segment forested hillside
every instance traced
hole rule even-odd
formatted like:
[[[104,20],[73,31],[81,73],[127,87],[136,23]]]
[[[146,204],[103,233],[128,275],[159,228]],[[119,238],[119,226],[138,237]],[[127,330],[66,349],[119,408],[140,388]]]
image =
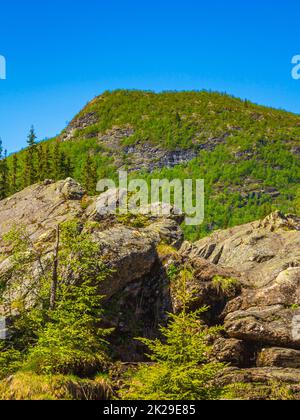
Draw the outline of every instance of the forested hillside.
[[[0,392],[0,400],[156,400],[216,400],[220,399],[281,400],[300,400],[300,338],[299,334],[300,258],[299,250],[300,238],[300,117],[283,111],[262,107],[226,95],[207,92],[156,93],[135,91],[105,92],[88,104],[57,137],[46,141],[38,141],[33,126],[29,131],[26,149],[8,156],[1,145],[0,176],[0,323]],[[103,177],[117,179],[119,169],[128,171],[129,177],[183,179],[204,179],[206,191],[205,220],[201,226],[180,226],[183,218],[172,212],[168,215],[103,215],[99,201],[113,195],[112,191],[104,192],[100,200],[96,196],[96,182]],[[223,231],[214,230],[240,225]]]
[[[28,148],[8,157],[4,156],[1,161],[1,173],[0,196],[4,198],[36,182],[46,179],[59,180],[71,176],[83,184],[90,194],[94,194],[96,182],[101,177],[115,177],[117,168],[127,169],[135,176],[152,177],[181,178],[204,178],[206,185],[206,221],[201,227],[185,229],[188,238],[197,239],[216,229],[235,225],[261,218],[277,208],[286,212],[298,212],[298,184],[300,177],[300,116],[260,106],[223,94],[208,92],[167,92],[159,94],[141,91],[117,91],[107,92],[91,101],[59,136],[47,141],[37,142],[33,128],[28,135]]]

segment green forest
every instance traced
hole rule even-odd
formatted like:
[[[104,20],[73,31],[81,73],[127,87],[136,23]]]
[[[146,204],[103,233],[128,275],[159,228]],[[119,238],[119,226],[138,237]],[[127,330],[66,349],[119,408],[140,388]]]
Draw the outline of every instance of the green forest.
[[[205,223],[199,227],[185,228],[187,238],[193,240],[203,237],[216,229],[230,227],[264,217],[275,209],[294,213],[298,211],[300,170],[299,150],[300,128],[300,117],[284,111],[260,106],[223,94],[205,91],[197,92],[166,92],[158,94],[152,92],[120,90],[122,91],[106,92],[92,101],[75,117],[74,122],[87,115],[96,116],[96,122],[82,129],[76,129],[71,140],[64,141],[65,130],[55,138],[45,141],[37,141],[33,126],[28,135],[26,149],[8,156],[1,145],[0,196],[3,199],[37,182],[47,179],[57,180],[72,177],[81,183],[91,195],[96,194],[96,183],[100,179],[109,177],[115,179],[117,175],[113,157],[104,152],[103,147],[98,140],[99,135],[114,127],[132,127],[134,134],[124,139],[124,146],[141,142],[149,142],[168,150],[193,149],[199,150],[197,157],[186,164],[158,170],[153,174],[142,172],[137,175],[147,179],[151,177],[171,179],[196,178],[205,179],[206,199]],[[212,150],[206,150],[205,145],[213,139],[222,139]],[[126,165],[125,154],[123,160]]]

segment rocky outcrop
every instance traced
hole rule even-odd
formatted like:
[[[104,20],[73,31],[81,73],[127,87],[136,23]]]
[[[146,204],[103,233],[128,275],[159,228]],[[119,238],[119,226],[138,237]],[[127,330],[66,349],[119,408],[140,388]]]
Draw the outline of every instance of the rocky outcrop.
[[[266,286],[276,279],[280,273],[291,267],[300,267],[300,237],[299,233],[300,227],[300,219],[294,216],[285,216],[278,212],[271,215],[264,220],[237,227],[223,231],[217,231],[210,236],[194,244],[185,244],[185,250],[192,256],[199,256],[204,258],[213,263],[226,267],[230,267],[235,269],[240,272],[245,283],[256,288]]]
[[[224,341],[215,344],[219,360],[229,361],[233,366],[253,368],[249,370],[240,370],[229,375],[231,382],[264,382],[278,380],[287,383],[299,383],[300,313],[300,218],[275,212],[263,220],[226,230],[213,233],[210,237],[193,244],[185,242],[179,253],[194,262],[202,258],[210,268],[214,267],[215,273],[219,271],[224,278],[233,277],[239,280],[240,289],[235,291],[236,295],[227,296],[223,310],[219,317],[220,322],[224,324],[225,336]],[[209,293],[199,304],[210,303],[213,293]],[[200,277],[203,281],[206,277],[202,271]],[[213,313],[217,312],[217,307],[213,307]]]
[[[279,348],[266,348],[262,349],[257,358],[257,367],[280,367],[287,368],[300,369],[300,351],[295,350],[291,349]]]
[[[11,259],[11,249],[4,240],[4,235],[16,226],[25,228],[31,246],[38,250],[45,268],[51,263],[55,245],[57,226],[66,221],[76,219],[80,221],[83,229],[89,229],[91,238],[99,244],[103,261],[111,270],[111,274],[107,280],[102,282],[99,292],[103,296],[109,315],[107,321],[109,325],[115,328],[119,340],[123,333],[129,343],[134,341],[127,338],[129,334],[149,336],[158,330],[159,324],[165,321],[165,315],[171,308],[167,277],[157,252],[157,246],[162,243],[179,249],[183,241],[183,234],[177,222],[179,216],[170,212],[170,218],[157,214],[139,217],[134,215],[123,217],[116,214],[102,216],[98,199],[86,195],[82,187],[74,179],[69,178],[63,181],[55,182],[49,180],[31,187],[0,203],[0,250],[2,258],[0,264],[0,275],[3,303],[0,309],[1,315],[7,315],[5,302],[16,302],[23,298],[27,306],[34,306],[39,284],[33,277],[39,278],[40,265],[36,262],[26,268],[30,271],[29,276],[22,274],[22,282],[19,273],[12,268]],[[121,360],[139,360],[132,349],[122,351]],[[137,334],[137,324],[141,330]]]
[[[53,238],[53,230],[58,224],[71,219],[84,217],[81,201],[85,193],[81,186],[73,180],[69,178],[67,180],[56,182],[47,179],[44,183],[37,184],[27,188],[20,192],[0,202],[0,253],[5,252],[5,246],[2,240],[3,235],[12,229],[13,226],[25,226],[33,242],[39,242],[50,243]]]
[[[105,306],[107,311],[106,326],[116,328],[112,340],[118,359],[127,362],[139,362],[145,359],[143,346],[134,340],[135,336],[156,337],[160,325],[164,324],[170,311],[178,312],[182,309],[176,298],[176,281],[170,279],[170,272],[186,276],[188,289],[195,295],[189,310],[209,306],[202,319],[210,326],[223,325],[222,337],[213,342],[213,359],[227,363],[237,368],[228,372],[221,380],[229,384],[237,382],[266,384],[274,380],[300,385],[300,218],[275,212],[263,220],[216,233],[195,243],[183,242],[183,234],[180,228],[183,216],[171,208],[168,217],[158,211],[151,214],[134,215],[102,214],[104,203],[108,200],[118,200],[118,190],[108,191],[98,198],[88,197],[82,187],[73,178],[58,182],[49,180],[31,187],[0,203],[0,251],[2,255],[0,270],[3,298],[7,294],[17,300],[26,294],[27,304],[34,304],[34,288],[26,276],[20,282],[19,276],[11,270],[11,250],[2,237],[15,226],[25,226],[32,246],[39,248],[43,261],[52,258],[55,242],[55,230],[58,224],[73,219],[81,221],[82,228],[89,226],[91,236],[100,246],[102,259],[112,271],[110,277],[102,283],[100,293],[105,296]],[[33,270],[40,270],[37,265]]]
[[[117,169],[126,169],[130,172],[144,170],[151,172],[157,169],[167,167],[171,168],[177,165],[185,164],[196,158],[201,150],[212,151],[219,145],[225,143],[227,138],[231,134],[227,133],[219,137],[213,137],[209,138],[203,143],[198,143],[197,134],[195,138],[191,143],[190,148],[177,148],[174,150],[169,150],[160,145],[155,144],[150,142],[146,139],[133,137],[136,133],[133,127],[129,125],[119,126],[115,126],[103,132],[99,130],[99,115],[95,112],[89,112],[74,119],[63,132],[61,136],[61,141],[71,141],[80,138],[97,138],[102,150],[102,154],[111,157]],[[131,141],[131,137],[135,138]]]
[[[92,126],[98,122],[98,117],[97,113],[93,112],[91,112],[84,115],[74,119],[63,132],[61,137],[63,141],[67,141],[73,139],[75,135],[77,130],[82,130],[84,129]]]

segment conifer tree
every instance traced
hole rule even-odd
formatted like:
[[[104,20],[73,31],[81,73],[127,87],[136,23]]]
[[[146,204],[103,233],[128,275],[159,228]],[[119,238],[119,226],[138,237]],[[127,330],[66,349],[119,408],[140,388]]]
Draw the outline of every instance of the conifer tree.
[[[14,154],[12,158],[11,178],[10,181],[10,190],[11,194],[13,194],[17,192],[18,188],[18,171],[19,167],[18,162],[18,155],[16,154]]]
[[[138,339],[148,347],[153,365],[140,367],[129,381],[125,390],[121,390],[120,395],[121,399],[142,400],[208,400],[220,398],[222,391],[216,382],[217,375],[225,368],[224,364],[211,361],[209,357],[212,351],[208,338],[217,337],[220,331],[218,327],[208,328],[201,320],[201,316],[208,308],[204,307],[195,311],[189,311],[190,306],[196,301],[196,291],[189,287],[193,274],[189,267],[184,267],[178,275],[172,273],[172,279],[176,293],[176,297],[181,309],[180,314],[169,314],[169,323],[167,327],[161,327],[162,340]]]
[[[64,179],[71,176],[72,174],[72,169],[71,160],[66,154],[64,151],[61,151],[59,157],[59,173],[60,179]]]
[[[24,164],[24,171],[23,175],[24,183],[23,183],[25,187],[34,184],[35,181],[36,183],[37,177],[37,173],[35,165],[36,145],[36,139],[37,139],[34,128],[32,125],[27,140],[28,147],[26,151],[25,159]]]
[[[38,168],[38,172],[37,175],[38,180],[43,181],[46,179],[45,172],[45,161],[44,150],[42,145],[39,145],[37,149],[38,165],[37,163]]]
[[[52,173],[52,154],[48,143],[47,142],[44,151],[44,164],[45,178],[52,178],[53,174]]]
[[[89,153],[84,164],[83,173],[84,181],[84,185],[88,193],[93,194],[95,194],[96,190],[97,178],[97,169],[96,164],[94,160],[90,154]]]
[[[0,198],[1,200],[5,198],[9,195],[9,170],[7,160],[7,152],[5,151],[3,155],[3,148],[2,139],[0,139]]]
[[[36,145],[36,141],[37,137],[35,133],[34,127],[32,126],[31,126],[28,136],[27,141],[27,145],[28,143],[29,148],[37,146]]]
[[[22,184],[22,188],[25,188],[30,185],[31,171],[31,162],[30,157],[28,151],[25,153],[23,165]]]
[[[60,144],[57,140],[54,145],[52,161],[53,175],[55,180],[59,180],[60,178]]]

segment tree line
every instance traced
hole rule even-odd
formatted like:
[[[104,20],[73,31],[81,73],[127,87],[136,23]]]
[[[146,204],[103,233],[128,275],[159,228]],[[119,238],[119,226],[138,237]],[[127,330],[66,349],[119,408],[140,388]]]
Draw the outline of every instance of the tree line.
[[[65,179],[74,175],[74,166],[71,157],[63,150],[62,143],[59,139],[51,142],[37,142],[37,138],[34,127],[32,125],[27,138],[27,148],[23,151],[15,153],[9,157],[0,137],[0,200],[4,199],[29,186],[47,179],[60,180]],[[80,180],[90,194],[96,193],[97,175],[97,168],[96,163],[91,154],[87,154],[82,171],[82,179]]]

